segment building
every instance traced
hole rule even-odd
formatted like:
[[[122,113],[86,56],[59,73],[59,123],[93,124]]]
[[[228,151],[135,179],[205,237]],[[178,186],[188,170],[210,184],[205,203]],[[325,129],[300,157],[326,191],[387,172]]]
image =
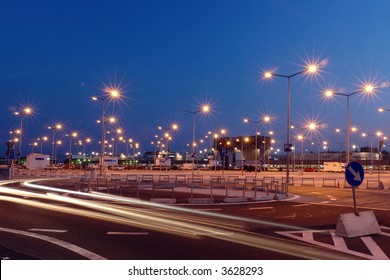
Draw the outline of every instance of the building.
[[[217,161],[222,161],[223,168],[230,167],[232,168],[237,167],[241,167],[244,165],[257,165],[261,166],[269,163],[271,152],[271,138],[267,136],[258,135],[256,136],[243,136],[225,137],[219,138],[214,140],[214,156]]]

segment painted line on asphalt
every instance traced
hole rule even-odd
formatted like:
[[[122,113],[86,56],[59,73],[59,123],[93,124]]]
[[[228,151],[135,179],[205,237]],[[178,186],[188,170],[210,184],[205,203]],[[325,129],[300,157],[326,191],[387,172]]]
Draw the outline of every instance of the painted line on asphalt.
[[[274,209],[274,207],[269,206],[267,207],[253,207],[246,209],[243,210],[261,210]]]
[[[370,236],[363,236],[365,237],[361,237],[361,239],[365,244],[370,251],[371,253],[374,257],[374,259],[381,260],[387,260],[389,259],[387,256],[377,244]]]
[[[92,252],[73,244],[57,239],[47,236],[29,232],[25,231],[3,228],[0,227],[0,231],[26,236],[42,240],[64,248],[70,251],[72,251],[88,259],[93,260],[106,260],[105,258]]]
[[[67,230],[61,230],[51,229],[35,228],[31,228],[33,229],[28,229],[28,231],[43,232],[61,233],[64,233],[69,231]]]
[[[110,235],[125,235],[138,236],[142,236],[149,235],[149,232],[108,232],[105,234]]]
[[[201,209],[203,208],[199,208],[196,210],[207,211],[223,211],[223,209],[221,208],[207,208]]]
[[[346,238],[339,236],[335,235],[335,230],[314,230],[310,231],[288,231],[284,232],[280,231],[275,232],[290,238],[302,241],[338,251],[361,257],[368,259],[375,260],[389,260],[389,258],[382,250],[374,240],[370,237],[360,237],[371,254],[367,254],[348,249],[346,242],[345,243]],[[328,233],[332,238],[334,245],[329,244],[314,240],[314,233],[320,233],[324,234]],[[382,235],[387,235],[382,233],[378,233]]]

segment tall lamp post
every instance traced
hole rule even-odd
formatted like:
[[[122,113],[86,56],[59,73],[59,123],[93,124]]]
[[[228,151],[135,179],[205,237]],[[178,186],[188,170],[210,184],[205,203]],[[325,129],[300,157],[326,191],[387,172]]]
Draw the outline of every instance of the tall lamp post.
[[[13,113],[17,116],[20,115],[21,115],[20,120],[19,139],[19,143],[18,160],[18,167],[20,166],[20,162],[22,151],[22,143],[23,125],[23,121],[25,117],[31,114],[32,114],[32,108],[28,107],[26,107],[22,109],[22,113],[18,112]]]
[[[347,119],[346,140],[346,163],[348,164],[350,161],[350,134],[351,130],[350,125],[350,97],[358,93],[372,94],[373,93],[375,88],[374,86],[370,84],[366,84],[360,89],[351,93],[347,94],[342,93],[338,93],[332,92],[334,91],[330,89],[325,91],[325,95],[327,98],[331,98],[334,96],[343,96],[347,98]]]
[[[258,159],[257,155],[258,145],[258,137],[259,133],[256,128],[255,133],[255,178],[257,174],[258,164]],[[267,115],[264,115],[261,120],[258,120],[256,121],[245,118],[244,121],[246,123],[250,122],[256,124],[261,123],[266,124],[270,122],[271,121],[271,117]],[[263,150],[264,164],[265,162],[265,156],[266,152],[265,147],[266,146],[265,137],[263,137],[263,142],[264,146]],[[260,153],[259,154],[260,156]]]
[[[257,175],[258,161],[257,153],[258,147],[258,140],[257,142],[258,135],[257,128],[255,131],[255,157],[254,155],[255,159],[255,179]],[[246,123],[250,122],[256,124],[256,125],[262,121],[260,120],[256,121],[247,119],[246,117],[244,120],[245,124]],[[263,153],[265,152],[264,150]]]
[[[318,65],[314,64],[308,64],[306,68],[306,69],[300,71],[290,75],[285,75],[277,74],[270,72],[265,72],[264,75],[265,78],[268,79],[272,78],[274,76],[278,77],[285,78],[288,80],[287,91],[287,130],[286,141],[285,145],[284,150],[287,154],[286,165],[286,193],[288,192],[289,178],[290,153],[292,150],[292,145],[290,142],[290,114],[291,94],[290,90],[291,78],[292,78],[301,74],[314,74],[318,73]]]
[[[51,164],[54,165],[55,157],[55,136],[57,132],[63,128],[62,124],[56,124],[54,128],[53,128],[54,129],[52,139],[52,157]],[[52,129],[51,127],[48,128],[51,129]]]
[[[69,151],[68,166],[69,170],[71,166],[72,156],[72,137],[75,138],[79,135],[78,134],[77,132],[73,132],[68,135],[69,137]]]
[[[201,112],[206,113],[210,112],[210,106],[208,105],[203,105],[199,110],[193,111],[182,109],[183,112],[189,113],[193,115],[193,119],[192,136],[191,154],[192,160],[192,175],[194,175],[195,156],[195,144],[196,146],[195,139],[195,123],[196,115]]]
[[[106,91],[107,96],[103,97],[99,97],[93,95],[92,100],[97,101],[101,101],[102,105],[102,109],[101,130],[101,149],[100,154],[99,171],[99,175],[102,176],[103,172],[104,165],[105,143],[105,106],[106,100],[120,98],[120,94],[118,90],[113,89],[113,90]]]
[[[43,143],[48,140],[48,137],[47,136],[43,136],[40,140],[41,143],[40,148],[40,152],[42,155],[43,151]]]

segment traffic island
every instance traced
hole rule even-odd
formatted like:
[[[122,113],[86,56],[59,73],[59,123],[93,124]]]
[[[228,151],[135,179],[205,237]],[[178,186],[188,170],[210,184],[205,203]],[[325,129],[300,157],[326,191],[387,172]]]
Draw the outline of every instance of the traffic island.
[[[371,235],[380,233],[381,231],[373,211],[371,210],[369,211],[365,211],[357,213],[351,213],[341,214],[336,226],[336,235],[344,237],[357,237]]]
[[[214,203],[214,199],[210,198],[190,198],[188,201],[189,204],[212,204]]]
[[[374,214],[372,210],[368,211],[360,212],[357,211],[356,194],[356,188],[361,185],[364,179],[364,170],[360,163],[356,162],[349,162],[345,169],[345,178],[347,183],[352,187],[352,191],[354,208],[354,213],[341,214],[336,226],[336,235],[347,237],[357,237],[371,235],[380,233],[380,229],[378,223]]]
[[[248,198],[246,197],[227,197],[225,198],[224,198],[223,202],[228,203],[236,203],[247,202],[248,200]]]

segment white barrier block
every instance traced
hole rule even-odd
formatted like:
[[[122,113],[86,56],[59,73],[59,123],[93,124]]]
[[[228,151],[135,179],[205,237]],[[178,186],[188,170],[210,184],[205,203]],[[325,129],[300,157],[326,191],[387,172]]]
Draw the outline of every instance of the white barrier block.
[[[357,237],[371,235],[380,233],[381,231],[375,216],[372,210],[369,211],[359,212],[359,216],[356,216],[355,213],[351,213],[341,214],[336,227],[336,235],[347,237]]]

